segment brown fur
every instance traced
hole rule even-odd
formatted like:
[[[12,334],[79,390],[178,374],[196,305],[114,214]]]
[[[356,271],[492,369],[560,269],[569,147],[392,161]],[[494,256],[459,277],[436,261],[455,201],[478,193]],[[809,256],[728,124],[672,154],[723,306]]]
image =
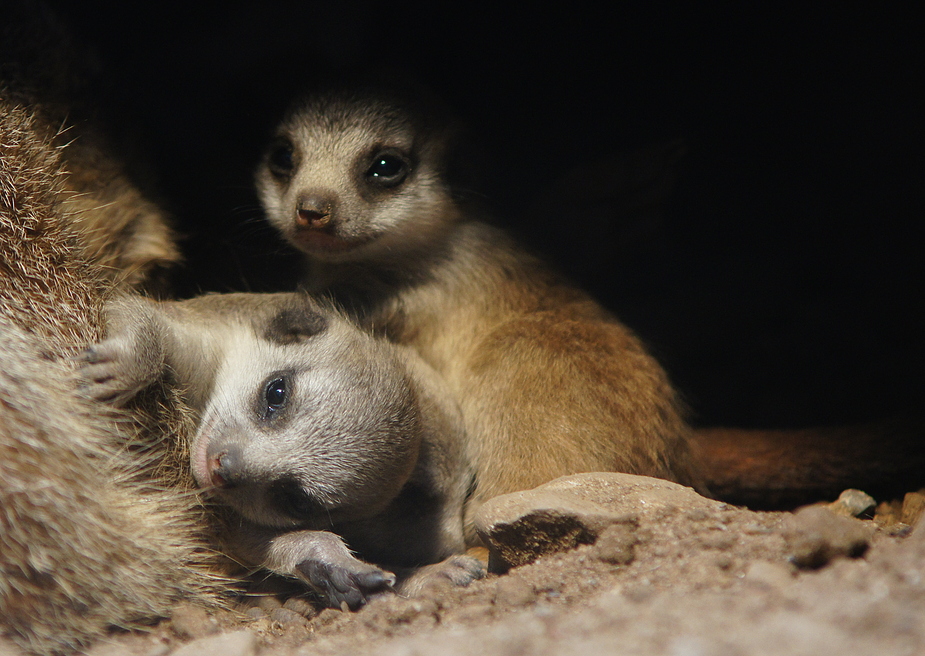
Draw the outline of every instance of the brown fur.
[[[162,287],[161,274],[181,258],[173,232],[163,210],[143,196],[125,173],[124,163],[117,157],[106,135],[97,126],[94,85],[98,73],[95,61],[73,38],[66,26],[40,3],[27,0],[8,0],[0,11],[0,90],[5,101],[29,108],[33,129],[41,139],[58,149],[63,176],[55,192],[71,219],[60,229],[71,238],[74,247],[82,250],[85,258],[96,263],[107,278],[134,288]]]
[[[116,413],[79,396],[72,356],[101,336],[103,300],[116,283],[143,283],[149,257],[136,248],[143,242],[125,236],[122,223],[109,224],[110,211],[95,212],[87,195],[77,215],[70,190],[84,185],[68,172],[55,138],[48,133],[48,118],[9,99],[16,95],[0,88],[0,509],[0,628],[24,648],[38,654],[69,653],[114,626],[133,627],[166,614],[179,598],[210,603],[214,586],[200,533],[201,514],[192,493],[164,485],[163,466],[170,461],[169,432],[187,433],[191,424],[182,404],[155,391],[132,410]],[[107,161],[100,151],[97,159],[75,158],[68,165]],[[134,189],[120,197],[128,207],[139,197]],[[105,253],[121,253],[117,265]],[[168,235],[165,226],[156,226],[155,234]],[[155,422],[166,422],[167,429],[153,429]],[[84,170],[82,176],[93,180],[93,171]],[[110,244],[101,250],[92,244]]]
[[[925,484],[925,449],[921,448],[925,427],[917,420],[895,420],[854,426],[813,428],[801,430],[748,430],[721,428],[701,429],[695,433],[701,464],[711,491],[721,499],[759,509],[792,508],[802,503],[834,498],[847,487],[859,488],[882,499],[898,497]]]

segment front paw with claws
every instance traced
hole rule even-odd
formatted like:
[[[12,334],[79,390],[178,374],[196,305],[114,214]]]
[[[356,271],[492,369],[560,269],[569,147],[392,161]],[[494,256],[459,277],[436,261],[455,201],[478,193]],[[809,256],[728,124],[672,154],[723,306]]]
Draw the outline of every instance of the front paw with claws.
[[[347,566],[337,565],[319,560],[304,560],[295,567],[302,578],[328,607],[355,610],[366,604],[373,595],[392,591],[395,581],[394,575],[357,560]]]
[[[106,308],[107,322],[107,335],[104,340],[85,349],[76,359],[80,381],[80,393],[89,398],[118,405],[123,405],[162,374],[165,366],[161,333],[150,307],[152,301],[138,298],[122,298],[109,303]]]
[[[125,344],[125,340],[109,339],[85,349],[77,358],[80,383],[79,389],[84,396],[98,401],[121,405],[125,403],[144,387],[145,382],[139,372],[133,370],[134,356],[129,347]]]

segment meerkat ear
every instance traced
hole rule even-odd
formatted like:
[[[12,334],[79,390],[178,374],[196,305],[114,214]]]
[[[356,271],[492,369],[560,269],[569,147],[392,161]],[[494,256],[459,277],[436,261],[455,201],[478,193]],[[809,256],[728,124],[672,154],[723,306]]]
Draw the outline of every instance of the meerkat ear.
[[[264,335],[267,340],[280,344],[291,344],[303,341],[324,332],[327,328],[328,323],[326,317],[312,308],[307,306],[294,306],[280,310],[269,322]]]

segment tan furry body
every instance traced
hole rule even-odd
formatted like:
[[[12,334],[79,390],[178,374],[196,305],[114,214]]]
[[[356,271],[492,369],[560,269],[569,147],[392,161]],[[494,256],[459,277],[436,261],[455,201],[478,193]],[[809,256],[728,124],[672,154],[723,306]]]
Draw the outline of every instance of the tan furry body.
[[[168,433],[185,433],[190,427],[188,412],[179,400],[153,391],[131,408],[117,413],[78,394],[74,355],[101,336],[103,300],[117,285],[144,284],[152,262],[162,257],[160,246],[148,251],[142,244],[159,242],[171,232],[151,213],[147,225],[154,238],[149,240],[143,227],[126,239],[125,222],[111,222],[112,213],[93,204],[111,198],[130,207],[140,196],[134,188],[101,183],[102,194],[82,196],[77,214],[71,190],[87,188],[96,175],[90,167],[69,175],[75,166],[117,167],[101,150],[88,159],[91,148],[67,162],[39,105],[22,106],[23,95],[0,87],[0,509],[0,630],[28,650],[37,654],[70,653],[115,626],[134,627],[166,615],[179,599],[209,603],[215,586],[201,539],[201,511],[192,493],[170,486],[164,471],[176,471]],[[146,215],[149,206],[142,203],[138,212]]]
[[[687,434],[666,375],[633,334],[587,296],[556,277],[535,260],[516,250],[504,235],[481,223],[464,223],[454,230],[450,254],[428,281],[388,301],[369,322],[400,343],[409,344],[438,369],[459,402],[465,419],[469,460],[475,463],[477,486],[468,509],[470,515],[481,501],[511,491],[530,488],[562,475],[588,471],[625,471],[693,483],[686,442]]]

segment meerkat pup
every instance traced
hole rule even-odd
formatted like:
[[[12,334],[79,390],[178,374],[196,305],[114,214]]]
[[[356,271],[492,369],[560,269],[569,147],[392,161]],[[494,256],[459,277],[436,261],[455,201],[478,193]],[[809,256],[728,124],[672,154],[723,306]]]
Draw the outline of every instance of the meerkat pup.
[[[697,484],[687,428],[668,377],[635,336],[588,295],[568,283],[502,233],[456,202],[445,178],[451,142],[446,126],[388,96],[332,93],[297,103],[280,125],[255,177],[267,219],[288,241],[308,256],[307,286],[313,293],[330,295],[362,325],[418,352],[441,376],[462,410],[466,456],[476,472],[474,492],[466,508],[470,518],[482,501],[499,494],[532,487],[562,475],[588,471],[624,471]]]
[[[436,375],[411,352],[364,333],[336,312],[301,294],[233,294],[207,296],[180,302],[158,302],[132,296],[116,300],[109,305],[107,338],[85,353],[83,371],[88,393],[99,400],[123,402],[168,371],[200,418],[191,449],[191,468],[197,483],[233,511],[223,538],[232,554],[251,564],[303,581],[332,606],[358,607],[372,594],[392,587],[394,575],[353,557],[341,537],[364,559],[394,567],[415,567],[439,561],[464,550],[462,508],[471,476],[463,458],[458,411]],[[471,563],[457,563],[461,569],[450,578],[478,576]]]

